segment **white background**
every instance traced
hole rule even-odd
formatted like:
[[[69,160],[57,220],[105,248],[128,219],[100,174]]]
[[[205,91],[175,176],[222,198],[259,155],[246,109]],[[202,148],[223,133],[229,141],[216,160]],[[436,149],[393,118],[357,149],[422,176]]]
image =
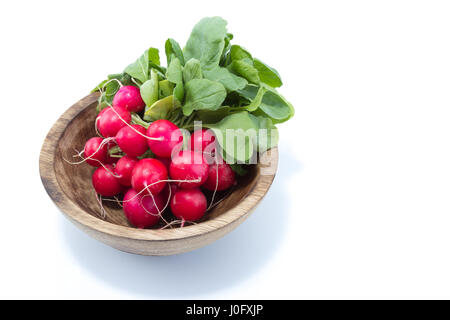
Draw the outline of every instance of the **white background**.
[[[443,1],[108,1],[3,1],[0,5],[0,71],[1,143],[0,298],[237,298],[450,298],[450,122],[450,3]],[[40,148],[46,134],[58,117],[108,74],[119,72],[151,45],[163,49],[165,38],[172,37],[184,44],[193,25],[203,16],[222,15],[238,43],[279,71],[285,84],[280,91],[296,106],[296,116],[288,123],[280,125],[280,164],[278,174],[268,195],[250,218],[231,234],[209,246],[187,254],[168,257],[145,257],[119,252],[88,237],[65,219],[46,194],[39,177],[38,162]]]

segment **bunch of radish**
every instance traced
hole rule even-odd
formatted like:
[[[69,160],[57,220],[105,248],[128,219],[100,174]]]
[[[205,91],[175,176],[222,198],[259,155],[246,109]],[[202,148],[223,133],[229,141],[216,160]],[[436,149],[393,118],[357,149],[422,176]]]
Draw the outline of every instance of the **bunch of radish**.
[[[183,135],[178,126],[168,120],[162,119],[151,122],[147,127],[132,123],[132,114],[141,112],[145,105],[136,87],[132,86],[122,86],[115,95],[112,105],[102,110],[95,119],[95,126],[100,137],[89,138],[84,147],[83,156],[86,163],[97,168],[92,175],[92,184],[97,194],[103,197],[116,197],[123,194],[122,206],[125,216],[131,224],[139,228],[151,227],[158,223],[164,212],[169,211],[182,223],[186,221],[197,221],[203,217],[208,208],[213,206],[214,197],[209,204],[203,190],[215,192],[225,190],[233,186],[235,182],[235,173],[227,163],[215,152],[217,149],[214,135],[210,130],[202,129],[193,132],[188,141],[183,144]],[[205,150],[214,150],[206,153]]]
[[[225,194],[216,193],[229,189],[236,183],[236,176],[246,175],[248,166],[257,163],[259,155],[276,146],[278,142],[278,125],[294,117],[294,107],[277,90],[283,83],[279,73],[273,68],[254,56],[241,45],[232,44],[233,36],[227,29],[227,22],[219,17],[207,17],[200,20],[194,27],[184,47],[172,38],[167,39],[164,48],[167,64],[163,65],[159,49],[150,47],[120,73],[111,74],[91,91],[98,93],[97,117],[94,124],[98,136],[87,141],[83,152],[77,155],[84,157],[83,161],[97,168],[91,179],[101,205],[102,199],[117,200],[123,207],[124,213],[132,225],[141,228],[155,226],[160,219],[166,223],[163,227],[172,226],[178,221],[183,226],[185,221],[198,221],[218,202],[215,198]]]

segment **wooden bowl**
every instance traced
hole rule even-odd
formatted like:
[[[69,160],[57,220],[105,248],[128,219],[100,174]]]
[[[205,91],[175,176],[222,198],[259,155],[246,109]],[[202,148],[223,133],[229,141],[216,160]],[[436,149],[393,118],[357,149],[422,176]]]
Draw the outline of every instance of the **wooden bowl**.
[[[247,218],[268,190],[274,178],[278,159],[278,150],[275,148],[261,155],[258,164],[253,165],[249,173],[245,177],[238,180],[238,184],[221,202],[205,215],[204,219],[197,224],[173,229],[168,228],[159,230],[157,226],[152,229],[138,229],[130,226],[125,217],[121,208],[113,202],[104,202],[107,215],[105,219],[101,218],[101,210],[95,196],[95,192],[91,184],[91,175],[95,169],[86,164],[72,165],[68,163],[63,159],[73,159],[74,149],[82,150],[87,139],[96,135],[93,124],[95,119],[98,94],[94,93],[87,96],[72,106],[58,119],[49,132],[42,147],[40,155],[40,175],[45,188],[50,197],[70,221],[94,238],[120,250],[132,253],[146,255],[170,255],[189,251],[201,247],[214,241],[231,231]]]

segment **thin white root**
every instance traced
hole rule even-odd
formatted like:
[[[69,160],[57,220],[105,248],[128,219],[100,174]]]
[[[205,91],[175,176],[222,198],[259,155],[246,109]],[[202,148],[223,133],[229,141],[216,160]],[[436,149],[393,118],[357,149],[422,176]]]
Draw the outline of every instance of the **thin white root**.
[[[114,197],[115,201],[122,209],[123,207],[123,206],[120,200],[115,196]]]
[[[165,182],[182,182],[195,183],[201,181],[200,177],[199,179],[191,180],[174,180],[170,179],[164,180],[159,180],[149,185],[148,185],[135,195],[129,199],[120,201],[122,203],[128,202],[131,201],[140,195],[147,190],[148,190],[149,194],[151,192],[147,189],[150,187],[158,183]],[[106,201],[115,201],[117,200],[107,199],[103,199]]]
[[[78,151],[75,147],[74,150],[77,154],[73,155],[72,157],[76,158],[77,157],[82,157],[83,153],[84,155],[84,150],[80,151]]]
[[[149,188],[154,185],[158,183],[165,182],[182,182],[195,183],[201,181],[200,177],[198,179],[188,180],[175,180],[169,179],[163,180],[159,180],[149,185],[146,185],[145,188],[129,199],[120,201],[115,197],[112,199],[102,199],[105,201],[110,201],[118,203],[122,207],[125,202],[131,201],[137,197],[144,192],[147,191],[149,192],[143,196],[140,200],[140,205],[143,207],[147,214],[154,216],[159,216],[163,221],[166,225],[159,229],[161,230],[167,228],[172,228],[172,224],[181,224],[180,228],[184,226],[185,222],[195,224],[197,223],[189,221],[181,220],[175,220],[169,223],[162,215],[165,210],[169,205],[172,191],[169,185],[169,196],[165,206],[162,210],[158,207],[155,199],[153,195],[150,191]],[[154,205],[158,211],[158,214],[152,213],[146,209],[142,202],[145,197],[151,196],[153,201]]]
[[[165,139],[163,137],[157,138],[150,137],[140,132],[123,119],[117,111],[111,105],[111,108],[119,118],[122,122],[123,122],[134,131],[143,137],[149,140],[162,141]]]
[[[157,205],[154,197],[152,193],[151,193],[143,196],[140,201],[141,206],[142,206],[147,213],[153,216],[161,216],[161,212],[162,213]],[[151,197],[155,207],[157,209],[158,213],[156,214],[153,213],[148,211],[143,204],[143,201],[145,197],[146,197],[149,196]]]
[[[102,196],[97,193],[95,193],[97,201],[100,207],[101,211],[101,215],[102,219],[105,219],[107,214],[106,211],[103,206],[102,201]]]
[[[97,117],[94,123],[96,133],[99,137],[104,138],[106,138],[99,132],[98,128],[98,126],[97,123],[99,119],[100,121],[101,116],[99,117]]]
[[[170,183],[168,183],[168,187],[169,191],[168,199],[163,209],[161,210],[163,211],[168,207],[172,196],[172,188],[170,187]]]
[[[82,161],[74,162],[70,162],[64,158],[62,159],[70,164],[75,165],[80,164],[88,160],[92,160],[99,161],[96,159],[92,159],[93,156],[106,144],[115,139],[111,137],[112,138],[108,138],[104,139],[94,153],[89,156],[90,157],[85,158],[84,157]],[[81,158],[81,153],[84,153],[84,149],[80,154],[79,152],[79,154]],[[101,163],[100,160],[99,162]]]
[[[121,178],[121,176],[116,174],[108,169],[104,164],[99,161],[102,167],[109,173],[114,177],[117,178]]]
[[[131,81],[139,87],[140,87],[140,86],[133,77],[131,77]]]
[[[140,203],[142,207],[143,207],[147,214],[149,214],[153,216],[157,216],[161,218],[166,224],[167,226],[168,222],[162,215],[163,211],[164,213],[165,208],[162,210],[160,210],[158,206],[152,193],[149,194],[145,195],[141,198]],[[143,200],[146,196],[151,196],[153,202],[156,209],[157,209],[158,213],[159,214],[155,214],[151,212],[146,209],[142,202]]]
[[[103,84],[101,88],[99,88],[99,91],[102,95],[104,93],[103,89],[104,89],[106,85],[114,81],[118,83],[119,84],[119,88],[122,88],[123,86],[123,84],[117,79],[111,79],[109,80]],[[114,95],[116,94],[118,90],[112,94],[111,94],[108,96]]]
[[[211,206],[210,204],[210,208],[207,209],[210,210],[210,209],[215,207],[216,206],[225,199],[232,193],[232,187],[229,192],[223,197],[215,203],[214,202]]]
[[[92,155],[93,157],[104,145],[110,141],[114,140],[114,138],[105,138],[99,146],[99,148],[90,156],[86,158],[84,158],[80,155],[84,153],[84,149],[82,152],[78,152],[75,148],[75,151],[79,153],[78,154],[73,156],[74,157],[78,156],[83,159],[83,160],[76,162],[71,162],[67,160],[63,157],[62,159],[66,162],[73,165],[77,165],[82,163],[88,160],[96,161],[97,162],[109,173],[114,177],[119,178],[122,176],[116,174],[109,169],[100,161],[96,159],[92,159]]]
[[[218,168],[217,155],[215,155],[215,158],[214,158],[216,166],[216,179],[215,190],[214,190],[210,204],[207,209],[207,211],[208,211],[212,208],[217,191],[218,187]]]
[[[121,201],[124,202],[130,201],[132,200],[136,197],[143,193],[143,192],[147,191],[150,193],[152,193],[148,189],[152,186],[159,183],[164,182],[184,182],[193,183],[200,182],[201,180],[199,177],[198,179],[188,180],[175,180],[169,179],[163,180],[159,180],[149,185],[146,185],[145,188],[144,188],[134,196],[131,198],[125,201]]]
[[[180,228],[181,227],[184,227],[184,223],[189,223],[194,225],[197,224],[196,222],[183,220],[174,220],[172,221],[168,224],[164,226],[159,229],[160,230],[167,229],[165,228],[170,227],[175,224],[181,224]]]

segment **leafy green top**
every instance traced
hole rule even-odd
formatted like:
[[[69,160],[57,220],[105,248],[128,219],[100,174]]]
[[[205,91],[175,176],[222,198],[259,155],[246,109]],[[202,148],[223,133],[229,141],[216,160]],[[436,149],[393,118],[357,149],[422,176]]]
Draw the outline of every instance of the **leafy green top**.
[[[162,118],[171,120],[181,127],[191,129],[195,120],[204,121],[203,126],[213,129],[228,161],[246,163],[254,154],[254,150],[263,151],[277,145],[278,133],[275,124],[285,122],[294,116],[294,107],[275,89],[283,85],[278,71],[253,57],[244,47],[230,44],[234,36],[226,31],[227,22],[219,17],[203,18],[195,25],[184,49],[173,39],[168,39],[165,44],[165,52],[167,60],[167,68],[161,66],[159,50],[155,48],[149,48],[133,63],[126,67],[123,73],[110,75],[92,91],[101,91],[98,110],[112,104],[112,100],[120,85],[135,85],[139,87],[146,106],[143,116],[144,120],[151,121]],[[234,151],[235,145],[226,142],[235,139],[245,140],[245,147]],[[271,134],[263,136],[258,135],[259,129],[268,130]],[[229,129],[235,129],[231,138]]]

